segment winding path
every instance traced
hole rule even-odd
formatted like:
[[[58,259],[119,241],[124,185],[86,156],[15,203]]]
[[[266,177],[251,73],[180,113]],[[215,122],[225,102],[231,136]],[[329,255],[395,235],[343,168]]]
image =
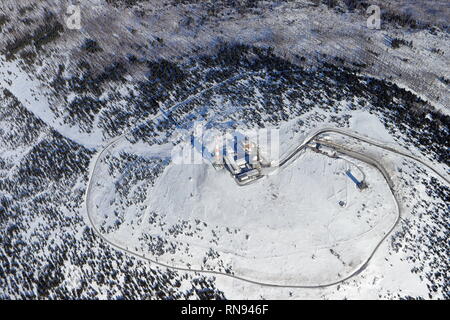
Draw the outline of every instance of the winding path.
[[[91,209],[92,199],[92,192],[94,181],[100,162],[108,151],[127,135],[131,130],[111,140],[97,155],[94,159],[92,170],[89,179],[85,199],[88,220],[95,234],[115,249],[165,268],[186,272],[193,272],[205,274],[224,276],[250,283],[258,285],[273,287],[298,288],[321,288],[336,285],[349,279],[357,275],[364,270],[380,246],[396,226],[401,216],[400,207],[398,199],[395,192],[393,183],[386,169],[375,159],[361,153],[333,143],[328,143],[329,146],[333,147],[336,151],[366,163],[377,168],[383,175],[392,193],[396,203],[398,214],[395,222],[389,230],[378,243],[368,258],[359,265],[355,269],[352,273],[336,281],[328,283],[323,283],[315,285],[286,285],[256,281],[231,274],[216,271],[195,269],[173,266],[156,261],[141,254],[130,250],[109,240],[106,236],[102,234],[94,222]],[[285,156],[279,163],[279,167],[285,166],[301,151],[311,142],[322,134],[329,133],[334,133],[349,137],[400,155],[420,163],[428,168],[448,184],[450,184],[449,179],[421,159],[409,154],[345,129],[339,128],[322,128],[314,131],[296,148]],[[258,74],[262,72],[248,72],[228,79],[189,97],[166,110],[160,109],[159,113],[143,121],[142,123],[153,120],[161,116],[165,117],[174,110],[188,103],[207,92],[237,80],[247,75]],[[281,73],[284,71],[280,71],[276,73]]]
[[[369,257],[362,263],[350,274],[334,282],[314,285],[283,285],[258,281],[253,280],[231,274],[208,270],[200,270],[173,266],[162,263],[149,258],[142,254],[132,251],[117,244],[111,241],[99,231],[93,220],[90,208],[93,182],[93,178],[100,162],[103,156],[121,137],[115,139],[110,143],[100,152],[95,160],[93,169],[91,173],[86,194],[86,206],[88,218],[92,228],[97,235],[107,243],[118,250],[163,267],[185,272],[193,272],[231,277],[235,279],[254,284],[273,287],[308,288],[321,288],[335,285],[345,281],[355,276],[364,270],[380,246],[396,226],[401,216],[399,201],[395,193],[394,186],[392,181],[386,169],[375,159],[361,153],[333,143],[328,144],[341,153],[357,159],[377,168],[383,175],[386,180],[393,195],[397,206],[398,214],[395,222],[390,229],[378,243]],[[319,136],[326,133],[336,133],[359,140],[406,157],[414,160],[424,165],[435,173],[447,183],[449,183],[449,179],[430,166],[425,162],[418,158],[379,143],[353,132],[338,128],[323,128],[315,131],[307,138],[295,149],[287,155],[284,159],[280,161],[280,166],[284,166],[301,151],[312,141]]]

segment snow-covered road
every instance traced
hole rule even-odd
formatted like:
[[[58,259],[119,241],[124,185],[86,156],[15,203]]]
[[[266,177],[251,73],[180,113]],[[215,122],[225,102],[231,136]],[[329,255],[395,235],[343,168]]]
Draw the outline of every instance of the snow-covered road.
[[[171,268],[175,270],[227,276],[250,283],[267,286],[278,287],[307,288],[318,288],[332,286],[338,284],[351,278],[363,271],[372,258],[379,247],[388,236],[395,228],[401,216],[399,201],[396,195],[393,183],[386,169],[375,159],[361,153],[336,144],[332,142],[332,147],[341,153],[366,163],[377,168],[381,172],[387,183],[394,197],[397,208],[397,218],[392,226],[384,235],[377,244],[371,254],[360,264],[355,267],[352,272],[344,276],[339,280],[329,283],[318,283],[315,285],[283,285],[258,281],[231,274],[208,270],[199,270],[170,265],[159,262],[111,241],[100,232],[93,219],[92,214],[92,208],[94,205],[92,201],[92,187],[98,175],[96,173],[100,161],[110,148],[125,136],[120,136],[109,143],[95,158],[90,177],[86,194],[86,206],[88,219],[95,233],[106,242],[113,247],[123,252],[163,267]],[[284,167],[292,159],[312,141],[321,135],[328,133],[333,133],[352,138],[414,160],[427,167],[447,183],[449,183],[449,179],[429,165],[428,163],[414,156],[363,136],[351,131],[339,128],[320,128],[311,133],[299,146],[285,156],[279,165]],[[175,106],[179,106],[181,103]]]

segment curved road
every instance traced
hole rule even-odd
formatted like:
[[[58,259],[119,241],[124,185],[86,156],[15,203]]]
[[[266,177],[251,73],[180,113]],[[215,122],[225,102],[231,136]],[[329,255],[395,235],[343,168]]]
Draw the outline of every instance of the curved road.
[[[379,242],[374,249],[369,257],[362,263],[350,274],[343,278],[333,282],[314,285],[285,285],[261,282],[230,274],[215,271],[194,269],[172,266],[154,260],[136,252],[127,249],[111,241],[100,232],[93,220],[90,208],[93,182],[93,178],[103,155],[119,140],[124,137],[124,135],[113,140],[100,152],[95,160],[94,165],[89,180],[86,195],[86,206],[88,218],[94,232],[107,243],[113,247],[121,251],[160,266],[184,272],[194,272],[206,274],[226,276],[253,284],[274,287],[307,288],[321,288],[335,285],[345,281],[353,277],[363,271],[372,258],[379,247],[396,226],[401,216],[399,203],[394,190],[394,186],[387,171],[377,160],[358,152],[330,142],[329,145],[341,153],[357,159],[375,167],[382,173],[388,184],[395,200],[398,212],[397,219],[390,229]],[[296,155],[301,151],[312,141],[319,136],[325,133],[335,133],[350,137],[384,149],[401,155],[414,160],[426,166],[449,184],[449,179],[442,175],[436,170],[420,159],[413,156],[384,145],[353,132],[338,128],[322,128],[314,132],[307,138],[295,149],[287,155],[284,159],[280,161],[280,166],[284,166]]]
[[[438,171],[432,167],[426,162],[419,158],[407,153],[371,139],[363,136],[351,131],[345,129],[339,128],[329,128],[325,127],[315,131],[304,140],[304,142],[286,156],[280,162],[279,166],[283,166],[290,160],[299,152],[309,143],[319,136],[326,133],[334,133],[353,138],[359,141],[364,142],[369,144],[383,149],[400,155],[413,160],[420,163],[428,168],[432,171],[448,184],[450,183],[449,178],[445,176]]]
[[[230,274],[214,271],[193,269],[168,265],[154,260],[136,252],[127,249],[111,241],[100,232],[93,220],[90,207],[92,192],[93,180],[101,159],[115,144],[126,137],[130,130],[111,140],[100,153],[96,156],[89,179],[85,200],[88,219],[94,232],[102,239],[111,246],[123,252],[163,267],[184,272],[194,272],[213,275],[225,276],[240,280],[249,283],[266,286],[275,287],[306,288],[321,288],[335,285],[345,281],[353,277],[363,271],[372,258],[379,247],[396,226],[401,216],[399,202],[394,191],[394,187],[389,175],[385,169],[377,160],[360,153],[335,144],[331,146],[341,153],[357,159],[375,167],[382,173],[387,182],[394,197],[398,211],[398,215],[396,221],[390,229],[378,243],[369,257],[362,263],[350,274],[343,278],[333,282],[314,285],[284,285],[261,282]],[[369,144],[414,160],[427,167],[449,184],[449,179],[420,159],[404,152],[393,148],[350,131],[339,128],[322,128],[315,131],[308,137],[296,148],[282,159],[279,163],[279,167],[284,166],[301,151],[312,141],[319,136],[326,133],[334,133],[343,135]],[[166,110],[162,109],[154,116],[141,122],[142,123],[153,120],[161,116],[165,117],[174,110],[188,103],[207,92],[219,87],[237,80],[245,76],[255,74],[266,73],[264,72],[248,72],[228,79],[201,91],[174,105]],[[285,71],[278,71],[277,73],[282,73]],[[295,72],[290,70],[287,72]]]

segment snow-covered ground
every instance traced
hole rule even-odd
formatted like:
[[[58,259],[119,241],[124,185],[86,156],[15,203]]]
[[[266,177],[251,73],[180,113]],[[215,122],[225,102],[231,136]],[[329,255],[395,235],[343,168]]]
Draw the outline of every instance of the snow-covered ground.
[[[104,231],[105,238],[152,261],[178,268],[213,271],[264,284],[287,286],[314,286],[338,282],[358,270],[398,220],[399,208],[407,218],[409,213],[404,203],[398,208],[386,181],[378,170],[362,162],[347,156],[331,158],[332,152],[324,147],[323,154],[308,149],[286,167],[248,186],[239,187],[227,171],[216,171],[209,162],[202,165],[171,163],[170,156],[174,154],[171,143],[160,145],[131,144],[124,139],[109,150],[92,177],[92,203],[87,203],[97,227]],[[382,280],[384,290],[396,292],[401,287],[413,294],[423,293],[424,288],[412,274],[398,279],[407,267],[401,259],[386,265],[390,250],[386,242],[382,242],[375,255],[362,272],[345,283],[345,293],[339,293],[340,285],[319,289],[274,289],[217,276],[218,281],[232,297],[282,297],[295,291],[295,297],[310,298],[325,297],[374,297]],[[348,126],[351,130],[385,145],[402,149],[376,115],[363,110],[351,111]],[[350,147],[373,157],[382,162],[397,186],[400,178],[398,170],[404,167],[402,158],[366,144],[328,133],[324,138]],[[280,125],[280,150],[284,154],[300,143],[314,128],[313,121],[299,131],[297,119]],[[117,188],[134,168],[146,169],[159,167],[155,174],[136,185],[128,186],[126,199]],[[116,171],[110,159],[117,159],[125,154],[139,156],[148,161],[144,165],[134,160]],[[345,173],[349,168],[359,180],[364,176],[369,188],[360,191]],[[317,126],[327,126],[322,120]],[[402,190],[397,188],[394,192],[402,194]],[[124,205],[130,199],[138,200]],[[300,118],[310,118],[307,113]]]
[[[216,171],[210,164],[192,165],[173,163],[172,154],[183,142],[173,129],[191,130],[195,121],[206,121],[211,128],[251,130],[257,127],[279,129],[281,155],[288,153],[316,129],[324,127],[347,128],[380,143],[413,154],[448,177],[448,60],[448,31],[434,27],[410,28],[383,20],[382,30],[368,30],[364,13],[312,5],[311,1],[259,2],[256,8],[222,8],[210,15],[210,3],[197,2],[168,5],[166,0],[139,3],[132,8],[112,7],[103,0],[82,3],[83,23],[81,31],[61,29],[56,36],[50,29],[63,20],[65,7],[57,0],[35,1],[27,7],[12,0],[4,2],[6,15],[0,14],[1,46],[15,52],[12,57],[2,50],[0,61],[0,265],[6,276],[0,278],[0,298],[168,298],[205,297],[203,288],[210,288],[213,297],[244,298],[361,298],[448,297],[448,184],[425,166],[369,144],[333,133],[320,137],[373,158],[383,165],[394,184],[393,191],[399,201],[401,219],[385,240],[399,213],[388,185],[378,170],[348,155],[332,158],[334,151],[324,145],[319,152],[307,148],[284,168],[250,185],[240,188],[226,171]],[[347,169],[369,186],[361,192],[345,174]],[[326,288],[292,288],[337,282],[358,271],[348,280]],[[95,53],[83,46],[91,38],[100,46]],[[171,270],[175,267],[218,272],[213,274]],[[398,47],[392,45],[393,39],[403,40]],[[259,282],[251,284],[236,277]],[[263,284],[282,285],[276,289]],[[359,268],[375,252],[369,263]],[[410,1],[407,10],[417,5]],[[160,268],[152,260],[167,266]]]
[[[8,90],[17,97],[18,100],[32,113],[50,127],[53,128],[62,135],[88,148],[93,148],[97,147],[101,144],[102,140],[101,134],[88,134],[80,131],[79,127],[66,124],[52,112],[45,90],[42,86],[42,83],[36,79],[33,75],[27,74],[19,65],[18,61],[6,61],[0,55],[0,87]]]
[[[294,162],[257,182],[243,187],[238,186],[227,171],[214,169],[211,164],[187,164],[169,163],[172,152],[167,151],[167,146],[154,145],[156,149],[166,149],[164,153],[159,152],[159,163],[163,168],[151,184],[144,181],[138,186],[133,186],[127,191],[142,193],[138,204],[128,205],[120,214],[122,221],[117,221],[117,211],[123,210],[117,204],[122,202],[116,188],[127,175],[127,169],[121,174],[109,176],[105,161],[93,175],[92,203],[87,204],[98,227],[111,227],[118,222],[120,226],[104,235],[111,241],[141,254],[152,260],[174,267],[230,272],[237,277],[269,284],[292,286],[309,286],[329,284],[346,278],[365,263],[385,234],[389,232],[396,221],[399,213],[393,196],[383,176],[374,168],[362,162],[347,157],[335,158],[309,150],[304,151]],[[156,154],[150,146],[144,151],[140,145],[132,146],[126,140],[108,150],[108,157],[114,158],[125,152],[145,157],[154,163]],[[371,128],[380,128],[379,122],[368,114],[356,112],[354,122],[367,128],[364,133],[371,134]],[[361,191],[345,174],[348,169],[359,179],[365,179],[369,187]],[[161,251],[155,249],[152,242],[156,239],[162,241]],[[386,133],[378,132],[387,141],[393,142]],[[285,136],[281,136],[279,141],[285,141]]]

